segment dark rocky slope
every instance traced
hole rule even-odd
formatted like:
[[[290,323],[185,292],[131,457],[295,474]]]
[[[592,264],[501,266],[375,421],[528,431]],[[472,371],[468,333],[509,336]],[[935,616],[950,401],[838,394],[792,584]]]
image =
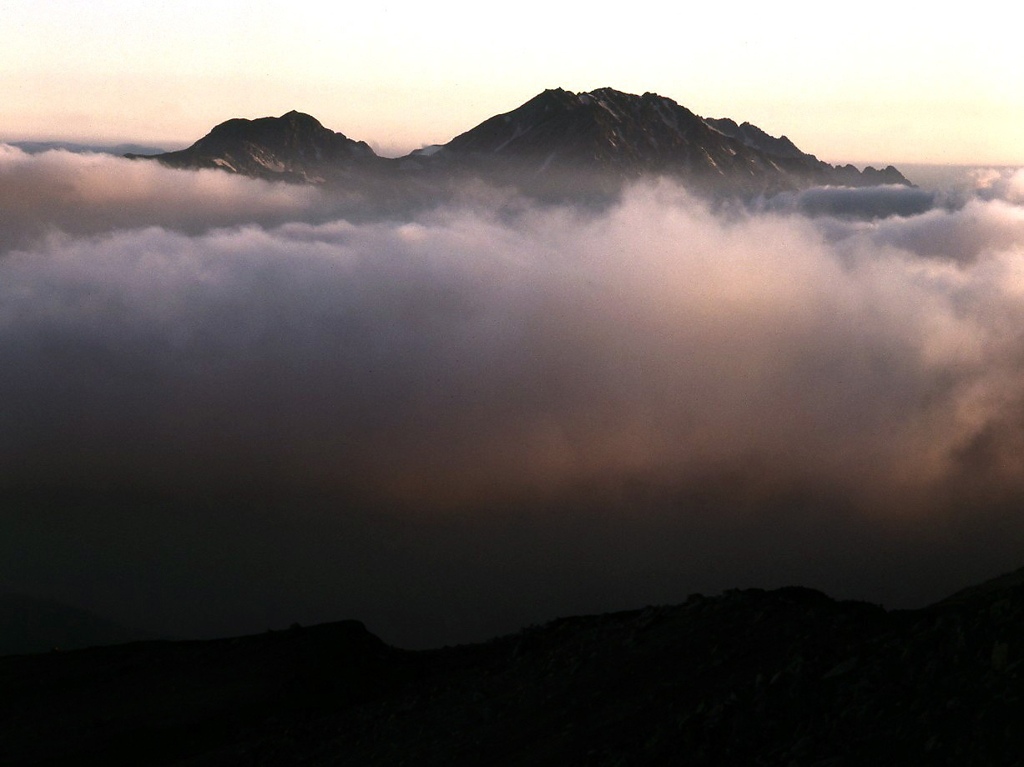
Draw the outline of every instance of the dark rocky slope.
[[[251,120],[236,118],[217,125],[204,137],[186,149],[155,155],[126,155],[133,159],[151,157],[170,167],[198,169],[215,168],[258,178],[298,182],[321,183],[333,179],[343,172],[366,167],[380,160],[365,142],[358,142],[326,128],[310,115],[292,111],[280,117],[267,117]]]
[[[387,647],[355,621],[210,642],[156,642],[0,659],[0,760],[3,764],[358,765],[873,765],[1024,765],[1024,571],[959,594],[924,610],[890,612],[865,603],[838,602],[808,588],[732,591],[716,597],[693,596],[683,604],[598,616],[567,618],[478,645],[413,653]]]
[[[449,142],[430,157],[436,162],[452,161],[496,170],[514,168],[517,173],[540,177],[601,175],[627,181],[646,175],[662,175],[681,179],[701,191],[723,194],[767,194],[825,184],[863,186],[884,183],[910,183],[893,167],[881,172],[869,167],[863,174],[852,166],[836,168],[798,149],[786,137],[775,138],[748,123],[738,126],[731,120],[704,119],[671,99],[650,92],[639,96],[605,88],[586,93],[572,93],[561,89],[547,90],[511,112],[493,117]]]

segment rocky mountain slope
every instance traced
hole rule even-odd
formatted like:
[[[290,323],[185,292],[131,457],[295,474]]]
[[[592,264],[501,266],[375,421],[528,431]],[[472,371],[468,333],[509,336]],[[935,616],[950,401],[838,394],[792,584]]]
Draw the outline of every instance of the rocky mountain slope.
[[[359,142],[324,127],[314,117],[293,111],[277,118],[267,117],[251,120],[240,118],[229,120],[214,127],[210,133],[186,149],[152,156],[164,164],[176,168],[217,168],[258,178],[317,183],[328,181],[344,170],[361,167],[380,159],[365,142]],[[129,154],[134,160],[145,156]]]
[[[499,167],[514,163],[537,175],[600,172],[629,180],[645,174],[659,174],[680,178],[699,188],[720,192],[743,193],[770,193],[816,185],[835,184],[858,186],[879,183],[910,183],[894,168],[862,174],[850,165],[839,170],[797,149],[787,137],[775,138],[748,123],[738,126],[731,120],[706,120],[670,99],[649,92],[639,96],[605,88],[577,94],[560,89],[547,90],[512,112],[496,116],[459,136],[431,155],[435,162],[453,158]]]
[[[596,616],[566,618],[477,645],[412,652],[389,647],[355,621],[208,642],[149,642],[86,650],[0,658],[0,760],[3,764],[208,765],[647,765],[1015,765],[1024,763],[1024,571],[964,591],[927,609],[892,612],[864,603],[838,601],[804,588],[731,591],[717,597],[692,596],[683,604]]]
[[[836,168],[798,149],[787,137],[775,138],[748,123],[702,118],[670,99],[651,93],[635,95],[604,88],[588,93],[573,93],[560,89],[547,90],[512,111],[491,118],[446,143],[396,159],[377,157],[367,145],[326,129],[312,117],[297,112],[254,120],[228,120],[187,149],[155,156],[161,162],[177,168],[218,168],[261,178],[293,181],[379,184],[382,177],[399,186],[424,183],[440,185],[469,176],[516,186],[529,193],[567,195],[614,192],[622,183],[646,175],[663,175],[679,179],[698,191],[719,195],[758,195],[828,184],[854,186],[910,183],[895,168],[858,170],[850,165]]]

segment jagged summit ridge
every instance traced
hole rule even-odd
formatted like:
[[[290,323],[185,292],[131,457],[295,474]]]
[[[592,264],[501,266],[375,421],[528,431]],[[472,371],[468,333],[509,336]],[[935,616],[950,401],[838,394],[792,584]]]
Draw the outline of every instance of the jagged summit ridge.
[[[774,156],[780,157],[814,159],[813,156],[799,150],[787,136],[774,137],[749,122],[738,124],[730,118],[706,118],[705,122],[722,134],[738,140],[748,146]]]

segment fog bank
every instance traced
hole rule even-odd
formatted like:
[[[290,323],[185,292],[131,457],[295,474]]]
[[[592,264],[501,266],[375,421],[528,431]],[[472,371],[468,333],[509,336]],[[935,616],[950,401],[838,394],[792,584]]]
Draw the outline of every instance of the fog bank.
[[[680,188],[663,182],[636,185],[606,211],[546,205],[479,188],[406,216],[345,216],[353,196],[208,172],[191,173],[106,157],[2,150],[0,159],[0,480],[3,491],[0,587],[63,599],[144,625],[183,634],[258,631],[271,625],[357,617],[389,640],[418,645],[478,637],[558,614],[681,600],[691,591],[798,582],[848,596],[908,606],[1022,563],[1024,480],[1024,212],[1020,172],[979,173],[955,190],[814,190],[753,210],[712,211]]]

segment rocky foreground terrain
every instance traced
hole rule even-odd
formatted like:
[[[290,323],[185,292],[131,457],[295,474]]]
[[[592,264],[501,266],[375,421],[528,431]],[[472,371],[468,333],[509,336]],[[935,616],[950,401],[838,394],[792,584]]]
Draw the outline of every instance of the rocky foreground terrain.
[[[811,589],[735,590],[716,597],[691,596],[685,603],[606,615],[565,618],[482,644],[413,652],[388,646],[355,620],[215,641],[159,641],[0,658],[0,764],[209,765],[830,765],[1024,765],[1024,573],[1023,569],[917,611],[890,611],[860,602],[839,602]]]

